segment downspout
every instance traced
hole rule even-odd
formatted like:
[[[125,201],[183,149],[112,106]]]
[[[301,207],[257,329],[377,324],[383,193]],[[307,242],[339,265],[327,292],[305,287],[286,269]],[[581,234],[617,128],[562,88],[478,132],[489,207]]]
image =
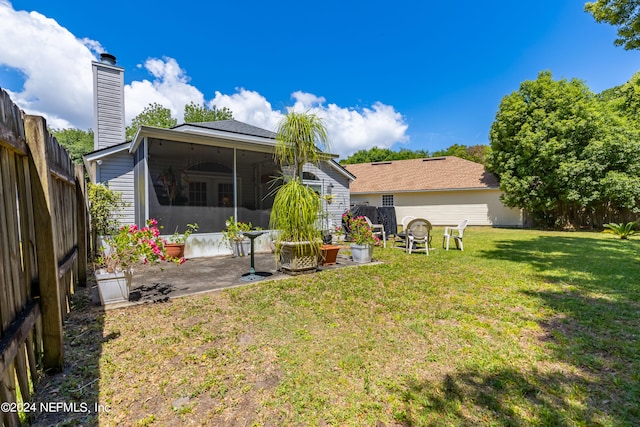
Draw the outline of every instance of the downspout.
[[[237,185],[237,150],[234,146],[233,153],[233,181],[234,195],[233,193],[234,201],[234,217],[237,223],[238,219],[238,211],[237,196],[238,192]]]

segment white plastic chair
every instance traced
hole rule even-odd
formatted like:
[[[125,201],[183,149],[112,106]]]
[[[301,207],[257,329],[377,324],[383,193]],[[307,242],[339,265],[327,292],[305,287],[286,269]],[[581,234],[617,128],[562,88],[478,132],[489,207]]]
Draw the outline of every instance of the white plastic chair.
[[[463,237],[464,231],[470,220],[466,219],[459,223],[456,227],[445,227],[444,231],[443,242],[443,247],[449,250],[450,239],[454,239],[456,247],[463,251]]]
[[[364,216],[365,219],[368,225],[371,229],[372,230],[374,235],[376,235],[380,236],[383,242],[383,247],[386,248],[386,232],[385,232],[383,224],[372,224],[371,220],[366,216]]]
[[[409,222],[416,218],[413,216],[404,216],[400,223],[402,228],[400,232],[395,234],[394,245],[395,243],[395,248],[406,250],[406,232]]]
[[[402,228],[402,232],[406,232],[407,227],[410,221],[416,218],[413,216],[406,216],[401,219]]]
[[[427,220],[422,218],[416,218],[409,222],[406,229],[406,251],[410,254],[414,251],[424,250],[428,256],[431,237],[432,224]],[[424,248],[419,247],[420,244],[424,244]]]

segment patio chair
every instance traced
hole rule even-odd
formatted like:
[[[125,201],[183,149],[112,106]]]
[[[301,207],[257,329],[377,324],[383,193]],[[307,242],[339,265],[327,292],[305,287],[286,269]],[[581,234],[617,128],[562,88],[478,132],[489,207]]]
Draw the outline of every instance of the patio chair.
[[[416,218],[413,216],[404,216],[401,221],[402,229],[400,232],[396,233],[394,237],[395,237],[394,242],[396,246],[393,247],[405,250],[406,248],[406,232],[409,222]]]
[[[443,242],[443,246],[447,250],[449,250],[450,239],[454,239],[456,247],[463,251],[463,237],[464,231],[470,220],[466,219],[459,223],[456,227],[445,227],[444,231]]]
[[[368,225],[371,229],[373,232],[373,234],[380,237],[383,243],[383,247],[386,248],[386,235],[384,227],[382,224],[372,224],[371,220],[366,216],[364,216],[364,218]]]
[[[428,256],[429,255],[429,251],[432,235],[431,237],[432,224],[427,220],[423,218],[415,218],[408,223],[406,230],[406,251],[410,254],[415,251],[419,251],[424,250]],[[419,246],[423,244],[423,249]]]
[[[401,219],[402,228],[402,232],[405,232],[410,221],[416,218],[413,216],[406,216]]]

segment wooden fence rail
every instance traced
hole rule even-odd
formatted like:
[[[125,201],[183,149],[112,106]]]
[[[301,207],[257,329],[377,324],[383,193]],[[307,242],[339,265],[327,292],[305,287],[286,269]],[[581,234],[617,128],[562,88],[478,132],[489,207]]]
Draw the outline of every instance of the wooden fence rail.
[[[63,368],[63,321],[69,310],[68,298],[76,286],[86,284],[88,226],[83,167],[74,164],[68,154],[47,131],[46,122],[42,117],[26,115],[11,101],[7,93],[0,88],[0,342],[0,400],[4,402],[29,401],[36,384],[38,371],[55,372]],[[19,425],[18,413],[7,412],[2,414],[3,425],[10,426]]]

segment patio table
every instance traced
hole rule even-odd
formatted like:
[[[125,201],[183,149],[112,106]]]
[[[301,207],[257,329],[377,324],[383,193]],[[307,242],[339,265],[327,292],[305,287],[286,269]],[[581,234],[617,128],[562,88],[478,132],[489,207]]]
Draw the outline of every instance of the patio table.
[[[267,231],[258,230],[254,231],[250,231],[241,233],[250,239],[251,249],[250,270],[248,274],[244,274],[241,278],[242,281],[250,282],[255,281],[261,280],[265,278],[263,275],[257,274],[254,267],[254,243],[255,239]]]

